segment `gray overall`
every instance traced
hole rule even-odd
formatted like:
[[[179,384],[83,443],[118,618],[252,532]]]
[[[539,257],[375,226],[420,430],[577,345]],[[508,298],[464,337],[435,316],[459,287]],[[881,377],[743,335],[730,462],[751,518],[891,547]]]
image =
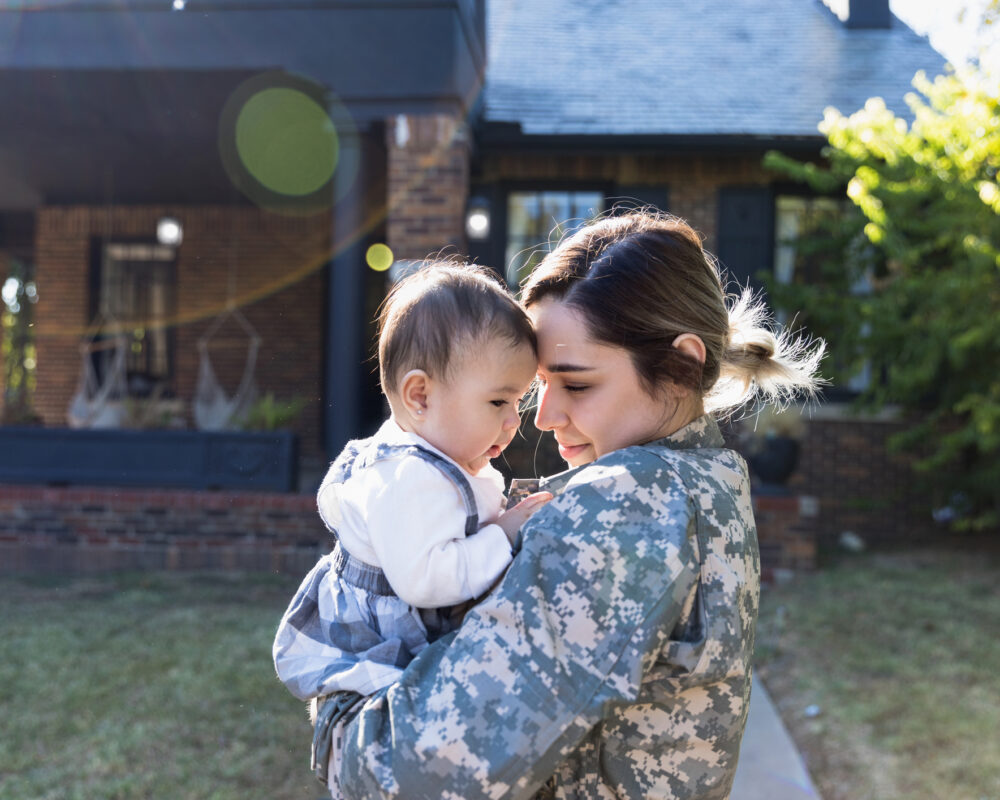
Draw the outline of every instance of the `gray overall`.
[[[438,609],[414,609],[397,596],[381,569],[353,557],[337,541],[331,554],[321,559],[304,579],[281,622],[275,639],[274,662],[282,680],[282,658],[298,657],[312,645],[333,656],[316,662],[314,671],[297,675],[294,683],[285,681],[295,696],[310,698],[315,727],[312,748],[312,767],[322,783],[328,784],[328,763],[337,724],[351,718],[365,697],[354,691],[338,691],[337,674],[362,672],[366,662],[403,668],[428,643],[457,628],[470,603]],[[474,535],[478,529],[478,513],[472,487],[460,468],[435,452],[417,445],[374,444],[370,439],[350,442],[332,465],[322,485],[343,484],[355,470],[364,469],[381,460],[403,456],[420,458],[436,466],[458,490],[466,510],[465,536]],[[327,608],[335,606],[334,618],[323,618],[319,594],[323,591]]]

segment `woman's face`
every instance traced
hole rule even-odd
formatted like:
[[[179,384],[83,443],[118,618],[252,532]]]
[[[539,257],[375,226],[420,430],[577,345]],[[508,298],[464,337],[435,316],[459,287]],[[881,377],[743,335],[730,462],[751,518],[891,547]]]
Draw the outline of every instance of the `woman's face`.
[[[562,458],[572,466],[588,463],[605,454],[627,446],[645,443],[665,436],[682,426],[676,423],[678,406],[666,396],[659,399],[650,396],[643,386],[626,349],[596,342],[589,337],[582,313],[552,298],[545,298],[529,308],[528,313],[537,332],[539,357],[538,377],[540,382],[535,423],[540,430],[553,431]]]

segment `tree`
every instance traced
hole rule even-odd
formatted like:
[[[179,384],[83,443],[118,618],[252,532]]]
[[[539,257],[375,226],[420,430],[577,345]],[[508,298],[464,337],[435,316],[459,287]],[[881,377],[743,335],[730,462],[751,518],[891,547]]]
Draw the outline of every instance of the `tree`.
[[[807,282],[769,286],[775,306],[802,309],[809,328],[829,340],[841,381],[868,362],[874,376],[859,402],[872,408],[894,403],[903,409],[909,425],[891,444],[918,453],[915,465],[932,508],[949,509],[957,527],[993,528],[1000,523],[1000,218],[1000,87],[978,72],[939,76],[932,82],[919,72],[907,100],[915,118],[911,124],[893,115],[877,97],[850,118],[829,109],[820,128],[828,140],[824,165],[803,164],[771,152],[765,164],[811,185],[815,191],[850,197],[845,213],[822,225],[798,243],[801,255],[809,265]]]

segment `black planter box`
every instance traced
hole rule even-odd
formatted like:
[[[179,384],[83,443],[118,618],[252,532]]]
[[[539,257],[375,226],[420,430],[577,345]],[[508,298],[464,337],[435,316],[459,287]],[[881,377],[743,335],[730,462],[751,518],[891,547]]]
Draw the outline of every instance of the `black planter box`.
[[[225,489],[282,492],[294,491],[296,482],[296,436],[290,431],[258,432],[209,432],[182,430],[80,430],[60,428],[0,427],[0,483],[24,483],[50,485],[89,485],[162,488]]]

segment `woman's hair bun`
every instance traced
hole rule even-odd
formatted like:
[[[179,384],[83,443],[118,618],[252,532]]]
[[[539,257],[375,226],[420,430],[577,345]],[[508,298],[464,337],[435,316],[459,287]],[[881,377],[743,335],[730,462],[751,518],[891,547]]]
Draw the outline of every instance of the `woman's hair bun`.
[[[826,346],[824,340],[800,335],[776,326],[767,305],[749,289],[745,289],[728,303],[729,337],[722,355],[719,379],[706,397],[706,409],[716,411],[733,409],[755,399],[783,406],[797,395],[813,396],[823,381],[818,375],[819,364],[824,356]]]

